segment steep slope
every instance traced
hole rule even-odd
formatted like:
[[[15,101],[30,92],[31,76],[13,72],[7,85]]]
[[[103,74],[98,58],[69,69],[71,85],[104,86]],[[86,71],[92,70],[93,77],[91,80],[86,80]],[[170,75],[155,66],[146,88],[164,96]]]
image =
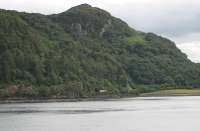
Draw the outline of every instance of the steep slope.
[[[12,11],[0,10],[0,79],[2,87],[1,94],[5,94],[10,85],[15,85],[16,89],[12,95],[27,96],[63,96],[76,97],[97,95],[99,90],[106,89],[109,94],[113,94],[132,91],[139,85],[155,85],[178,86],[189,86],[198,87],[200,84],[200,70],[199,65],[193,63],[177,48],[173,42],[169,40],[151,33],[145,33],[137,31],[129,27],[126,23],[119,19],[112,16],[107,12],[98,8],[93,7],[87,4],[83,4],[72,8],[65,12],[46,16],[41,14],[31,14]]]
[[[105,37],[107,36],[109,40],[111,36],[108,35],[111,35],[122,36],[126,35],[131,34],[131,30],[126,23],[118,19],[113,17],[107,12],[98,8],[91,7],[90,5],[84,4],[79,6],[72,8],[65,12],[58,14],[50,16],[55,22],[60,24],[65,30],[65,31],[70,33],[78,37],[83,36],[87,36],[92,38],[93,39],[99,37]]]

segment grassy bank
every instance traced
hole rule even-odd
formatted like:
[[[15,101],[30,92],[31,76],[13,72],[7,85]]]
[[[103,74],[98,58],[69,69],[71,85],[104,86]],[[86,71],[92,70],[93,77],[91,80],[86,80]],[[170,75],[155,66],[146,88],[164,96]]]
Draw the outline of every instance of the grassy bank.
[[[149,93],[144,93],[139,96],[142,96],[146,97],[155,96],[200,96],[200,89],[172,89],[170,90],[165,90],[157,91]]]

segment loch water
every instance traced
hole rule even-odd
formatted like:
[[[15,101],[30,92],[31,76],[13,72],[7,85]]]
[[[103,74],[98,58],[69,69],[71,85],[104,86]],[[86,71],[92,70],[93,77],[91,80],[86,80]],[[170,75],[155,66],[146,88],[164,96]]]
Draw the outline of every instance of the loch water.
[[[127,98],[111,100],[102,101],[68,102],[40,103],[27,103],[5,104],[0,104],[0,131],[200,131],[200,97],[194,96],[192,97],[149,97]]]

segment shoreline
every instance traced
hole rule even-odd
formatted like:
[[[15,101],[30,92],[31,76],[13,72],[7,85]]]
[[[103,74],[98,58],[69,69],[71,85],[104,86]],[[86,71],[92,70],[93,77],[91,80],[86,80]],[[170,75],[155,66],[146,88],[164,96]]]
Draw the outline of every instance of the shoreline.
[[[116,96],[115,97],[111,96],[112,97],[99,97],[83,98],[36,98],[38,99],[30,98],[12,98],[4,99],[0,99],[0,104],[5,104],[20,103],[45,103],[60,102],[78,102],[93,101],[106,101],[115,100],[123,98],[131,98],[127,96],[128,97],[124,97]]]
[[[112,96],[100,96],[84,98],[67,98],[63,97],[57,98],[22,98],[18,97],[12,98],[4,98],[6,99],[0,98],[0,104],[24,103],[44,103],[61,102],[77,102],[94,101],[105,101],[118,100],[124,98],[128,98],[145,97],[173,97],[196,96],[200,96],[200,89],[174,89],[170,90],[163,90],[147,93],[143,93],[137,96],[132,95]]]

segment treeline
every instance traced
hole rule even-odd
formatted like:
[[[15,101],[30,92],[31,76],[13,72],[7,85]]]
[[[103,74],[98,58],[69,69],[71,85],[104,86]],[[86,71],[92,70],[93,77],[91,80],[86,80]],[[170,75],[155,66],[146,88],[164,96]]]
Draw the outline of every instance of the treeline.
[[[156,91],[160,90],[181,89],[193,89],[193,87],[181,87],[173,85],[174,86],[165,84],[161,85],[135,85],[131,87],[130,86],[124,87],[123,88],[115,85],[110,84],[109,86],[103,86],[100,88],[98,88],[99,84],[98,86],[88,88],[87,85],[85,88],[85,86],[82,82],[76,81],[69,81],[71,82],[64,83],[64,84],[51,86],[41,85],[20,84],[8,85],[1,85],[0,90],[0,98],[2,99],[13,98],[22,99],[26,98],[37,99],[50,99],[48,98],[55,99],[65,98],[70,99],[81,98],[110,97],[115,97],[134,96],[138,96],[143,93],[147,93]],[[8,88],[3,88],[6,86]]]

